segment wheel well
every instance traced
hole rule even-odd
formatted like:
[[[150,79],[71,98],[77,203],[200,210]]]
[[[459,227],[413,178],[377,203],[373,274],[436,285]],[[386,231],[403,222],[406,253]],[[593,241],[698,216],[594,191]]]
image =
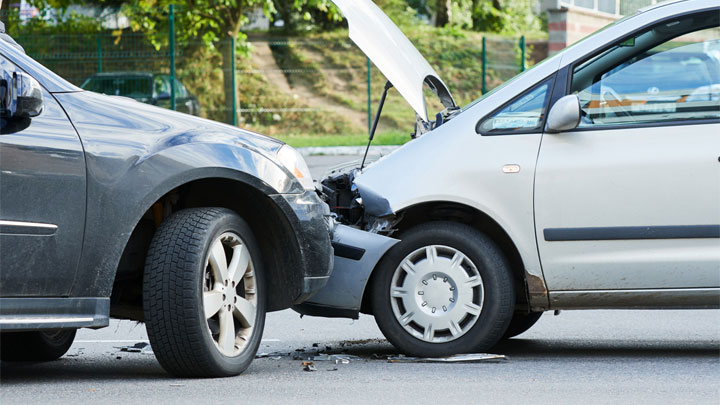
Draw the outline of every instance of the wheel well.
[[[400,220],[395,226],[399,235],[405,231],[415,226],[432,221],[451,221],[468,225],[488,235],[501,249],[510,264],[515,282],[516,298],[516,310],[529,310],[528,290],[526,285],[525,268],[519,251],[510,237],[500,225],[485,213],[472,207],[457,203],[447,202],[430,202],[409,207],[397,213]],[[371,314],[370,297],[372,293],[368,287],[363,297],[361,312]],[[367,285],[371,286],[374,272]]]
[[[206,207],[221,207],[231,209],[236,212],[247,221],[260,244],[261,253],[266,273],[267,289],[267,311],[288,308],[301,292],[302,284],[302,275],[296,272],[287,275],[283,270],[294,268],[293,263],[300,262],[300,254],[292,227],[279,207],[267,195],[253,187],[244,183],[232,180],[219,178],[211,178],[189,182],[169,192],[152,204],[135,227],[121,257],[115,277],[111,299],[111,316],[143,321],[142,298],[142,282],[146,254],[153,236],[160,223],[172,213],[185,208]]]

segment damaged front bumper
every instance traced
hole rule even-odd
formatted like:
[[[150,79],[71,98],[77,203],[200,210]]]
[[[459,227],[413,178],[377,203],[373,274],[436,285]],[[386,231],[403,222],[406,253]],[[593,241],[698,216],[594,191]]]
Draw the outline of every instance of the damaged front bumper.
[[[294,215],[288,215],[298,242],[300,257],[300,262],[295,265],[302,270],[302,284],[300,293],[292,302],[300,303],[322,288],[328,282],[333,266],[333,259],[331,242],[332,234],[335,225],[328,206],[312,191],[308,191],[302,194],[288,194],[271,196],[274,199],[282,199],[285,204],[277,204],[281,206],[289,206]]]
[[[336,225],[332,242],[335,253],[333,270],[327,285],[302,304],[293,306],[293,309],[303,315],[329,317],[358,318],[361,308],[364,294],[371,274],[380,260],[390,248],[400,241],[399,240],[374,233],[364,231],[344,225]]]

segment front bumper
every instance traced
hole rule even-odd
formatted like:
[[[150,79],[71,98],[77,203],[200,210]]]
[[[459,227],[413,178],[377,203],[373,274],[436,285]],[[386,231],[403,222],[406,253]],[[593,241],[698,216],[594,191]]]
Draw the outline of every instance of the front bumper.
[[[400,240],[360,230],[344,225],[337,225],[333,237],[335,259],[333,272],[327,285],[301,305],[296,305],[292,308],[301,314],[311,316],[331,317],[358,318],[366,288],[371,275],[380,260],[390,248]]]
[[[297,264],[302,274],[302,282],[300,294],[294,299],[293,304],[301,303],[325,286],[330,276],[333,266],[333,251],[331,240],[334,224],[329,208],[313,191],[308,191],[302,194],[284,194],[272,196],[280,206],[289,206],[294,215],[288,215],[298,243],[300,258],[300,263]]]

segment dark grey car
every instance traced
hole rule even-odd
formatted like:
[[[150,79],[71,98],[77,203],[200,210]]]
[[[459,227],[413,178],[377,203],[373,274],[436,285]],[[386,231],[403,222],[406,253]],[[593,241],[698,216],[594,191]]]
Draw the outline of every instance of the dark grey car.
[[[175,84],[175,94],[176,110],[193,115],[199,116],[201,111],[197,98],[178,80],[168,75],[143,72],[108,72],[96,74],[87,78],[80,87],[83,89],[109,95],[117,95],[132,98],[138,101],[166,108],[171,108],[172,83]]]
[[[0,40],[2,131],[0,137],[0,343],[2,360],[51,360],[61,356],[68,350],[77,329],[107,327],[109,317],[144,321],[155,355],[169,373],[187,376],[224,376],[240,373],[250,365],[260,342],[266,311],[282,310],[302,301],[325,284],[332,267],[329,209],[318,198],[305,162],[295,150],[277,140],[240,129],[118,97],[83,91],[55,75],[6,41]]]

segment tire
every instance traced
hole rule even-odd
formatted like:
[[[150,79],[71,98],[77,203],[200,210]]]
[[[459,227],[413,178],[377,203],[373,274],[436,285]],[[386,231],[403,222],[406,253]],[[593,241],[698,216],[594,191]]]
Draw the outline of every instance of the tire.
[[[523,312],[521,313],[515,313],[512,318],[510,323],[502,339],[509,339],[523,333],[529,329],[539,320],[543,313],[541,312],[535,312],[527,313]]]
[[[63,356],[70,348],[74,340],[76,333],[75,329],[64,330],[46,331],[16,332],[8,332],[0,334],[0,360],[5,361],[19,361],[42,362],[55,360]]]
[[[411,228],[401,236],[401,241],[393,247],[379,263],[372,280],[371,303],[376,322],[384,335],[393,345],[407,355],[425,357],[437,357],[463,353],[487,351],[499,341],[507,327],[513,314],[515,298],[510,268],[499,247],[486,235],[471,227],[453,222],[432,222]],[[429,264],[432,256],[434,265]]]
[[[264,326],[266,302],[263,264],[257,242],[248,224],[234,212],[224,208],[196,208],[179,211],[163,222],[153,238],[146,261],[143,285],[144,315],[149,339],[156,357],[165,370],[176,376],[189,377],[222,377],[240,374],[248,368],[258,350]]]

